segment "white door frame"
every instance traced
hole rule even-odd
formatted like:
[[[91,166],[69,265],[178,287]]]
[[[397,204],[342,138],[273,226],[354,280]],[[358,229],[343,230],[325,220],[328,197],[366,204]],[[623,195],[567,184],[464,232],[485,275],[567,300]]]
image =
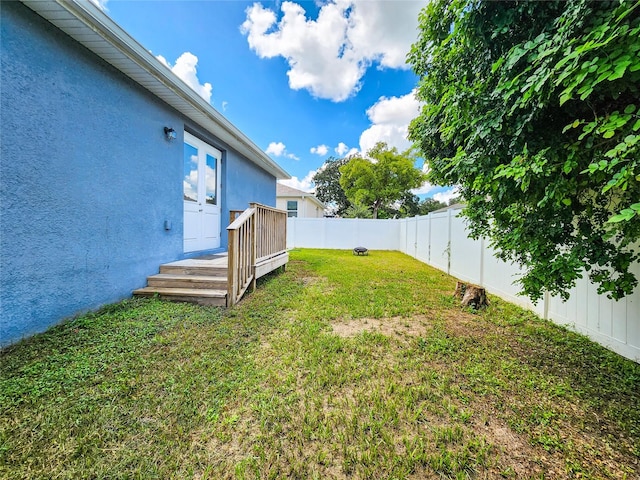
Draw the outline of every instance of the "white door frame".
[[[183,177],[183,200],[184,208],[183,219],[184,241],[184,252],[191,252],[218,248],[220,244],[221,222],[221,166],[222,152],[187,132],[184,132]]]

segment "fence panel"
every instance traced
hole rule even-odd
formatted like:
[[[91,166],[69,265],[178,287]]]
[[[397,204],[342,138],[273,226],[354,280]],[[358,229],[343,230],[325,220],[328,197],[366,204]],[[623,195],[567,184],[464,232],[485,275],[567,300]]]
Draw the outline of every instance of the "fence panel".
[[[462,280],[477,284],[481,284],[483,280],[482,276],[483,246],[483,242],[479,240],[474,240],[468,237],[465,226],[464,221],[460,218],[454,216],[451,220],[450,274]]]
[[[288,231],[292,233],[287,239],[287,248],[298,248],[352,249],[358,246],[363,246],[371,250],[401,250],[399,244],[401,220],[342,219],[336,218],[300,218],[290,217],[288,221]]]
[[[414,249],[415,239],[415,227],[413,219],[406,218],[399,221],[399,241],[398,243],[399,249],[402,253],[413,256],[412,251]]]
[[[287,248],[296,248],[300,247],[309,248],[328,248],[325,243],[325,231],[327,222],[323,219],[315,218],[288,218],[287,223],[287,230],[292,232],[293,238],[287,240]]]
[[[493,250],[485,243],[485,247],[483,253],[483,280],[482,285],[490,292],[504,299],[533,311],[544,318],[545,308],[543,300],[535,304],[528,298],[517,294],[520,289],[518,285],[514,283],[522,273],[521,268],[516,264],[504,262],[496,257]]]
[[[415,217],[416,229],[416,239],[415,258],[425,263],[430,263],[430,254],[431,246],[429,240],[431,234],[430,230],[431,220],[431,216],[422,216],[418,217]]]
[[[400,250],[399,245],[401,220],[389,219],[384,222],[385,228],[380,228],[380,220],[364,219],[357,219],[358,233],[357,241],[358,245],[353,245],[347,248],[352,248],[356,246],[361,245],[369,249],[382,250]]]
[[[548,318],[556,323],[571,326],[602,344],[629,358],[640,358],[640,293],[637,291],[632,295],[618,301],[611,300],[604,295],[598,295],[596,286],[591,284],[586,276],[577,282],[576,286],[571,290],[569,299],[564,303],[560,297],[550,297],[548,307]],[[634,264],[631,271],[640,279],[640,264]]]
[[[450,223],[451,217],[446,211],[445,213],[432,214],[430,218],[431,219],[430,238],[429,236],[430,249],[429,264],[434,266],[448,273],[449,271],[449,257]]]

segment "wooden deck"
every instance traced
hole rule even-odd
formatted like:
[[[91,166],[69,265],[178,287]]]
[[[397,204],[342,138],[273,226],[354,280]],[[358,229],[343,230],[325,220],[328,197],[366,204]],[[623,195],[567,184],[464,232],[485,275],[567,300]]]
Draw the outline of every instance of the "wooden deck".
[[[252,202],[250,208],[241,213],[232,212],[231,224],[227,229],[229,233],[229,253],[215,254],[177,261],[161,265],[158,273],[147,278],[148,286],[132,292],[136,296],[152,296],[157,295],[166,300],[189,302],[204,305],[231,306],[238,302],[249,288],[253,289],[257,279],[280,267],[285,267],[289,257],[286,248],[286,212]]]

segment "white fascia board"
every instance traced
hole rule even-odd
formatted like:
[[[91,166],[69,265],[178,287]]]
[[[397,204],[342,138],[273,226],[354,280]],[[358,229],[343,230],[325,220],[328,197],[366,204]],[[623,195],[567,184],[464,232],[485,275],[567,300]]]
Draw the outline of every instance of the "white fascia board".
[[[279,179],[290,179],[290,175],[275,162],[243,133],[216,110],[101,10],[89,0],[23,0],[24,4],[147,90],[234,149],[254,163]]]
[[[314,203],[316,203],[320,208],[325,209],[328,207],[316,198],[318,197],[312,196],[314,197],[310,197]]]

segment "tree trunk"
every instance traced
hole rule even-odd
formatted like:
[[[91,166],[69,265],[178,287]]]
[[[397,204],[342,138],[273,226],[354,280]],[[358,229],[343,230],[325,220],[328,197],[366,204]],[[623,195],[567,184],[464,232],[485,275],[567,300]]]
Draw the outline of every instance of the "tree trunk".
[[[467,307],[471,307],[477,310],[481,308],[489,306],[489,301],[486,295],[485,289],[476,285],[464,283],[465,282],[457,282],[453,296],[461,300],[461,305]]]

